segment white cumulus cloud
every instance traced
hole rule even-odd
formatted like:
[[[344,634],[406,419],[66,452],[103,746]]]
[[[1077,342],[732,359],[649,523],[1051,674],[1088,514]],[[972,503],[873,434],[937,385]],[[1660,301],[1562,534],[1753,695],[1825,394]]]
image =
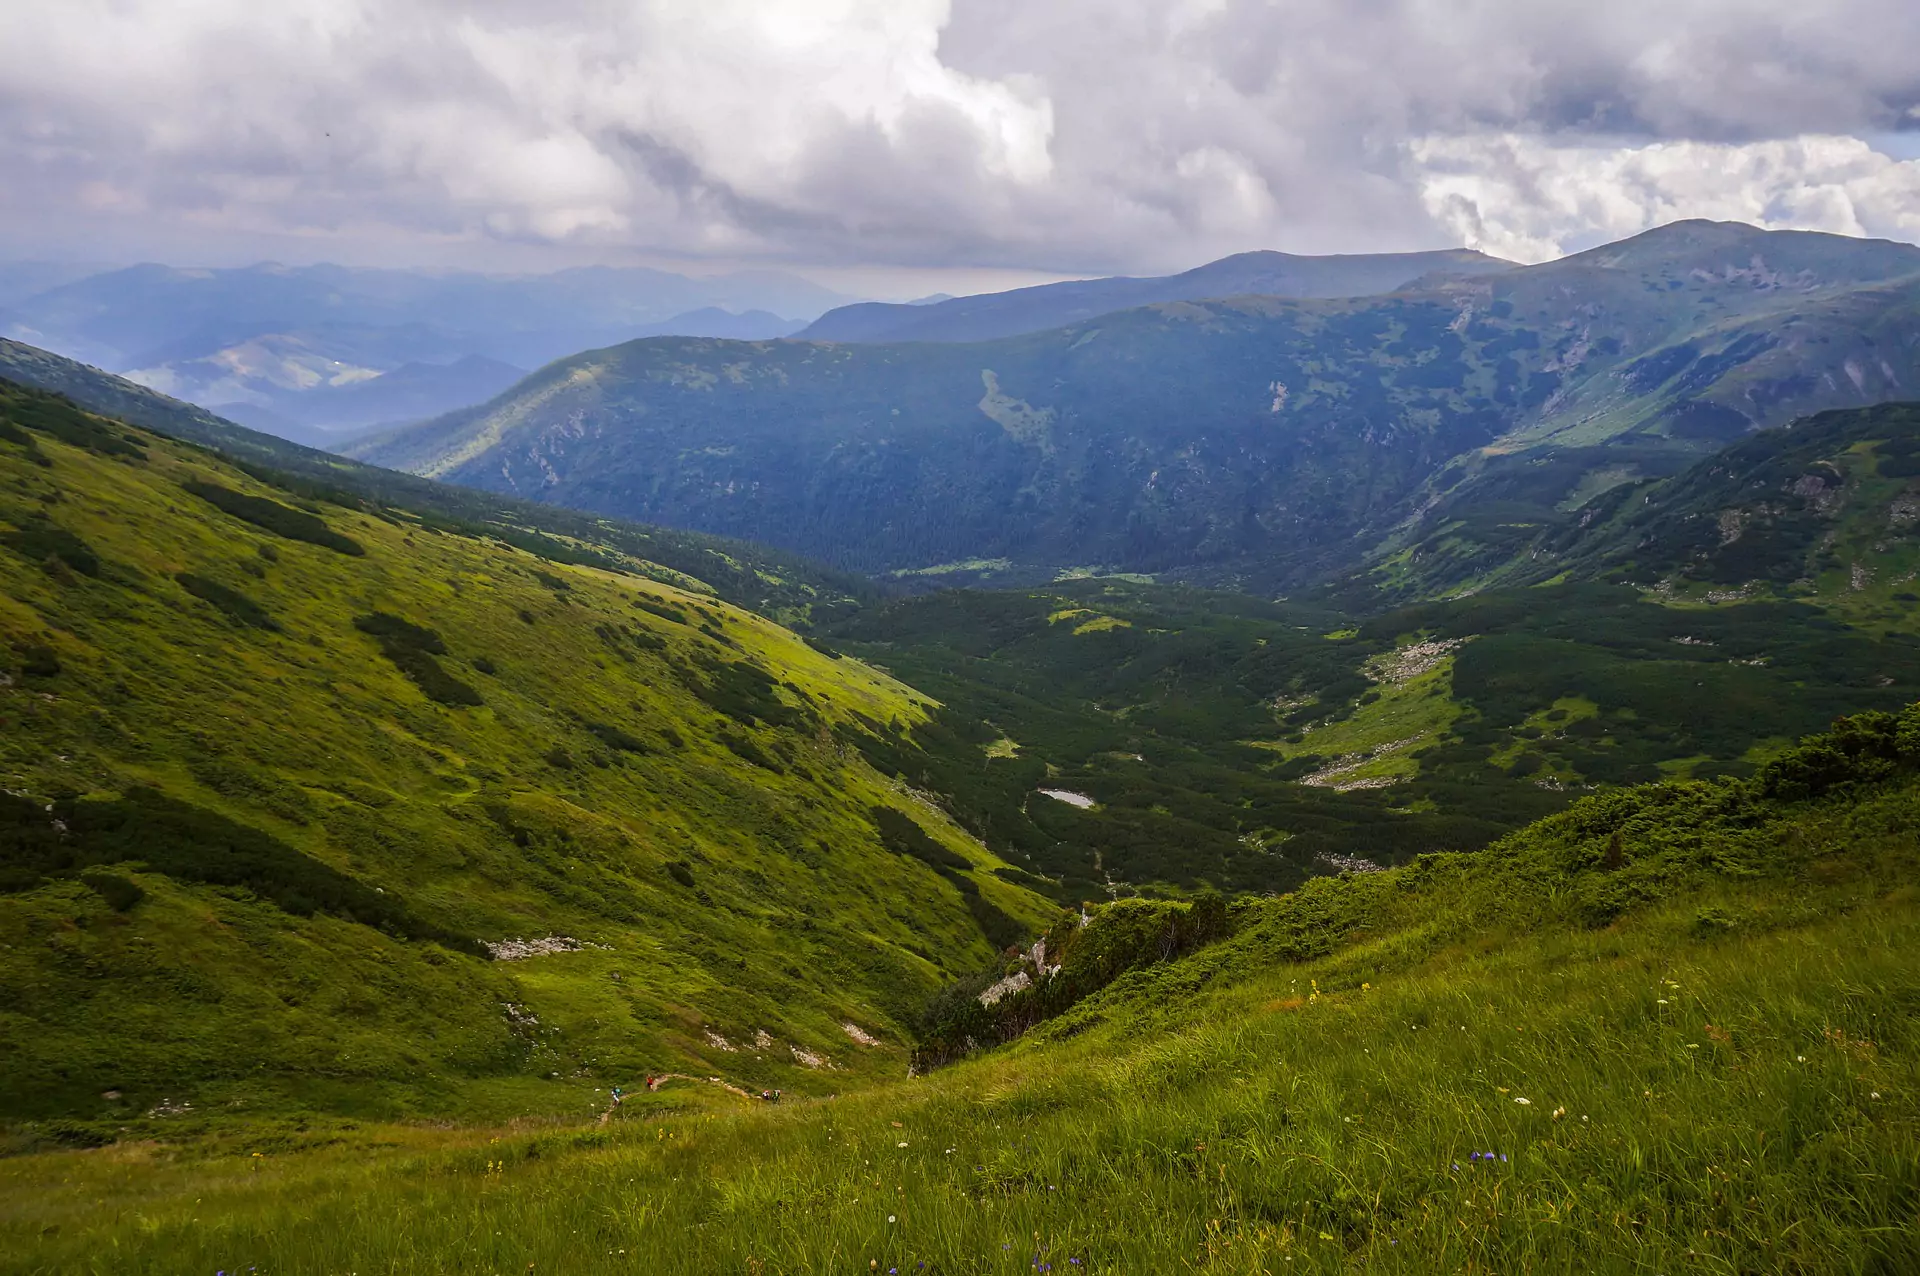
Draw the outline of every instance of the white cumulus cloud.
[[[1794,229],[1920,241],[1920,160],[1897,161],[1854,137],[1810,136],[1745,143],[1678,141],[1631,146],[1570,146],[1539,138],[1509,135],[1418,138],[1408,148],[1425,208],[1465,245],[1527,263],[1546,260],[1688,216],[1741,221],[1772,229]]]
[[[368,241],[629,250],[847,265],[866,263],[1084,270],[1174,268],[1247,247],[1340,251],[1437,246],[1471,235],[1488,248],[1532,257],[1649,217],[1722,215],[1914,237],[1911,171],[1857,139],[1920,128],[1920,7],[1907,0],[1458,0],[480,0],[23,0],[0,9],[0,235],[19,252],[54,242],[109,257],[161,235],[214,249],[260,237],[302,237],[344,256]]]

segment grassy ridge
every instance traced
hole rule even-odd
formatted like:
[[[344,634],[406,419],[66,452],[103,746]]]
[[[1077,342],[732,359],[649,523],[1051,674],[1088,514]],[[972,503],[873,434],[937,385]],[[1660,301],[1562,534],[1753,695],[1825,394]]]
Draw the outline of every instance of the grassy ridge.
[[[1920,1046],[1913,872],[1920,867],[1920,709],[1904,721],[1870,717],[1781,759],[1755,779],[1653,786],[1591,798],[1480,853],[1332,881],[1235,909],[1235,934],[1176,961],[1147,963],[1008,1048],[912,1081],[771,1109],[687,1090],[650,1096],[610,1126],[453,1134],[421,1130],[364,1130],[344,1149],[233,1141],[182,1155],[145,1146],[0,1162],[8,1270],[153,1272],[186,1270],[583,1272],[1694,1271],[1894,1272],[1920,1263]]]
[[[92,412],[216,450],[242,468],[296,483],[317,496],[371,509],[396,508],[444,530],[499,539],[544,558],[614,567],[713,593],[735,604],[788,622],[829,617],[875,594],[870,583],[765,547],[692,533],[598,517],[441,484],[350,460],[244,427],[130,381],[23,343],[0,338],[0,380],[64,396]],[[13,411],[36,411],[15,400]]]
[[[0,1110],[24,1139],[84,1142],[152,1130],[329,1113],[465,1116],[590,1109],[607,1086],[669,1069],[724,1075],[739,1084],[826,1089],[903,1066],[906,1029],[931,991],[1049,913],[1050,906],[987,872],[998,862],[848,744],[924,716],[926,700],[855,660],[829,658],[771,622],[695,591],[532,555],[506,544],[264,483],[203,451],[90,416],[46,395],[0,390],[0,699],[0,1050],[11,1062]],[[871,810],[897,811],[966,868],[933,868],[885,846]],[[524,960],[486,961],[479,945],[558,938]]]

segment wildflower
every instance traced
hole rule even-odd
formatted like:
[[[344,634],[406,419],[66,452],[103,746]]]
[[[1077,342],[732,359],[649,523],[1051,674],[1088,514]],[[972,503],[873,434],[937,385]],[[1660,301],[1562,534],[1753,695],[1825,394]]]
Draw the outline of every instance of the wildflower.
[[[1515,1097],[1514,1102],[1519,1105],[1526,1106],[1530,1106],[1530,1100],[1524,1097]]]
[[[1796,1056],[1797,1062],[1802,1063],[1806,1063],[1806,1058],[1804,1055]]]
[[[1658,999],[1656,1004],[1664,1006],[1669,1004],[1668,1000],[1664,999]]]
[[[1881,1096],[1878,1091],[1869,1093],[1872,1100],[1879,1100]]]
[[[899,1141],[896,1146],[899,1148],[903,1149],[908,1147],[908,1142],[904,1141]]]
[[[889,1215],[887,1221],[891,1224],[895,1223],[897,1220],[895,1215]]]
[[[1557,1106],[1551,1114],[1552,1119],[1557,1121],[1563,1118],[1566,1114],[1566,1109],[1562,1106]]]
[[[1687,1043],[1686,1048],[1692,1050],[1696,1050],[1700,1048],[1699,1043]]]

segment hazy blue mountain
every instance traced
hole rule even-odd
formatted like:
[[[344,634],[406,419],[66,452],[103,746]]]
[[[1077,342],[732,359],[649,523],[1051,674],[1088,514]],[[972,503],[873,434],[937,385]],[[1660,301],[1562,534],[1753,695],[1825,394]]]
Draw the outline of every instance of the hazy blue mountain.
[[[106,264],[38,261],[0,262],[0,312],[5,312],[22,301],[49,290],[112,269]]]
[[[1612,485],[1670,472],[1754,430],[1812,411],[1895,399],[1920,382],[1920,248],[1831,236],[1686,222],[1562,261],[1363,299],[1240,298],[1149,306],[1046,332],[973,344],[640,341],[559,361],[490,404],[352,445],[351,453],[396,468],[576,507],[774,543],[864,571],[893,571],[1001,559],[1035,574],[1099,566],[1284,587],[1327,577],[1378,554],[1411,553],[1446,507],[1492,508],[1476,485],[1551,467],[1561,487],[1546,503],[1578,505]]]
[[[329,447],[371,429],[396,426],[423,419],[496,395],[527,375],[524,369],[472,354],[449,364],[409,362],[373,378],[272,394],[264,405],[255,399],[209,405],[211,409],[236,422],[312,446]]]
[[[765,310],[751,310],[737,314],[718,307],[710,306],[683,313],[641,332],[637,336],[678,336],[711,337],[741,340],[767,340],[793,336],[807,326],[803,321],[787,319]]]
[[[4,301],[11,276],[0,269],[0,333],[127,375],[177,397],[239,415],[258,425],[311,440],[336,430],[399,422],[482,401],[504,388],[498,368],[532,368],[585,347],[666,334],[760,338],[789,335],[809,317],[846,298],[792,275],[764,271],[695,278],[649,269],[580,268],[541,276],[486,276],[477,274],[266,265],[213,270],[144,265],[77,278],[19,267],[15,299]],[[412,365],[402,384],[380,394],[359,389]]]
[[[857,342],[908,341],[981,341],[1075,324],[1109,312],[1162,302],[1256,295],[1325,298],[1372,295],[1391,291],[1419,279],[1491,273],[1512,265],[1469,249],[1432,252],[1338,256],[1300,256],[1267,250],[1237,254],[1177,275],[1151,278],[1121,277],[1065,282],[960,298],[929,297],[905,304],[859,303],[829,311],[799,334],[806,340]]]

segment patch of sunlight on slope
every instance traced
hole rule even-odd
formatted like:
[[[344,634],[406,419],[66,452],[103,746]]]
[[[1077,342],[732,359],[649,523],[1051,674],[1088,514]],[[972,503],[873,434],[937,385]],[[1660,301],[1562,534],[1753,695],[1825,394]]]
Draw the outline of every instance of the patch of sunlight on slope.
[[[1299,742],[1253,741],[1257,747],[1273,750],[1284,758],[1314,755],[1327,759],[1327,763],[1303,782],[1334,788],[1380,787],[1418,775],[1419,763],[1414,751],[1441,739],[1465,710],[1451,695],[1454,656],[1447,654],[1413,663],[1424,670],[1396,680],[1391,671],[1407,667],[1392,663],[1416,647],[1407,647],[1369,664],[1369,675],[1378,678],[1374,693],[1378,698],[1360,705],[1350,719],[1309,727]]]
[[[475,430],[445,453],[413,469],[415,473],[428,478],[439,478],[493,448],[511,431],[537,416],[552,401],[565,395],[590,391],[596,387],[603,369],[598,364],[585,364],[571,369],[567,375],[533,391],[515,396],[506,407],[492,411],[482,418]]]

